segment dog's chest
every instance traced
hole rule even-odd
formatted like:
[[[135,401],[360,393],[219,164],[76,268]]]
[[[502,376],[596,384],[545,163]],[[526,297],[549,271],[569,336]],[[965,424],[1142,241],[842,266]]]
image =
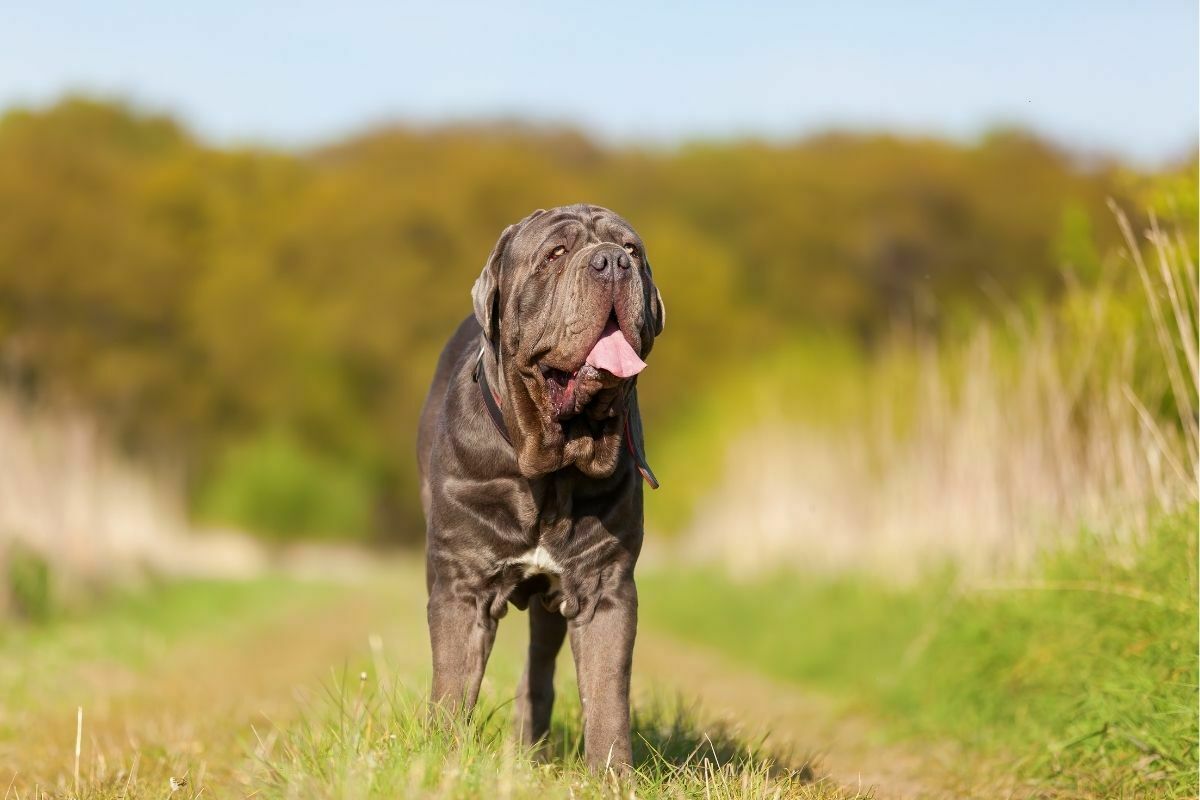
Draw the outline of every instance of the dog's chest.
[[[560,578],[579,569],[579,554],[596,553],[604,549],[598,537],[606,540],[613,539],[602,524],[594,524],[581,530],[573,513],[581,502],[591,504],[583,509],[592,518],[598,517],[592,484],[586,483],[581,486],[571,474],[561,473],[529,484],[515,498],[514,518],[520,532],[514,537],[520,544],[509,539],[499,560],[501,569],[524,580],[544,575],[556,587]]]
[[[570,482],[558,477],[531,484],[526,492],[518,496],[516,519],[521,531],[520,538],[524,540],[524,550],[503,559],[504,567],[517,567],[523,579],[543,574],[555,580],[564,573],[562,556],[569,555],[573,526],[571,515],[572,499]]]
[[[545,575],[555,578],[562,575],[562,567],[541,544],[515,557],[508,559],[507,563],[521,568],[524,577],[531,577],[535,575]]]

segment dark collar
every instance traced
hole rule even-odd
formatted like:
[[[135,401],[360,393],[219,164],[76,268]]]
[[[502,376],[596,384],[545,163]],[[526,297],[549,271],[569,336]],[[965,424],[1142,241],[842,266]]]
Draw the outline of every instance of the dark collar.
[[[481,347],[474,372],[473,378],[480,388],[484,404],[490,418],[496,429],[507,443],[512,447],[512,442],[502,415],[500,398],[490,387],[484,366],[484,356],[487,348]]]
[[[495,428],[509,446],[513,446],[501,409],[502,404],[499,395],[490,387],[484,366],[484,357],[487,351],[486,345],[480,349],[473,376],[474,382],[479,386],[484,405]],[[630,415],[626,413],[624,423],[624,442],[642,477],[652,489],[657,489],[659,484],[644,455],[641,443],[634,441],[630,423]]]

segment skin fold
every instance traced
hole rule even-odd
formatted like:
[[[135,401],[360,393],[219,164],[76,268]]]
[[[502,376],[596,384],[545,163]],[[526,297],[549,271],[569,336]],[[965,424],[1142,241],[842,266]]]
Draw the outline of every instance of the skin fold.
[[[643,539],[643,486],[631,449],[643,453],[635,377],[621,378],[585,363],[607,327],[616,325],[634,352],[645,361],[664,322],[665,311],[640,238],[629,224],[612,212],[595,206],[579,205],[537,211],[503,231],[472,291],[474,314],[463,321],[443,351],[421,417],[418,445],[422,500],[427,524],[428,617],[433,655],[433,702],[450,713],[469,713],[475,703],[498,623],[510,603],[529,612],[529,654],[516,699],[517,733],[525,744],[539,744],[548,732],[554,696],[554,659],[568,635],[576,665],[583,711],[586,758],[592,767],[626,769],[630,765],[629,686],[638,613],[634,569]],[[511,447],[488,416],[474,372],[480,367],[500,404]]]

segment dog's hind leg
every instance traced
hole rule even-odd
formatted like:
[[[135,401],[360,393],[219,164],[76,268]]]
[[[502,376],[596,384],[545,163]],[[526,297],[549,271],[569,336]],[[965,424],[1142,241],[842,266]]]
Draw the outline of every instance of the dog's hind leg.
[[[566,636],[567,622],[561,615],[545,608],[540,595],[532,598],[529,605],[530,637],[526,666],[517,691],[515,713],[515,723],[518,740],[527,746],[542,743],[548,734],[555,695],[553,683],[556,659]]]

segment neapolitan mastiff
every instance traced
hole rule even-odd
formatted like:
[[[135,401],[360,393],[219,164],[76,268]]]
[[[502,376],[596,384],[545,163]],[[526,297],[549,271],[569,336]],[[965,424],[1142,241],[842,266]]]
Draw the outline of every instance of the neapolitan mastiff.
[[[629,688],[638,607],[633,571],[643,541],[642,480],[657,486],[644,457],[635,381],[664,323],[665,311],[640,237],[627,222],[609,210],[588,204],[537,211],[503,231],[472,290],[474,313],[459,326],[442,353],[421,417],[418,446],[422,499],[427,525],[428,618],[433,656],[432,700],[443,708],[468,713],[475,703],[498,624],[510,603],[529,611],[530,635],[527,664],[517,692],[516,720],[520,738],[529,745],[540,743],[548,732],[554,695],[553,678],[556,656],[569,631],[583,709],[585,753],[591,767],[626,769],[631,762]]]

